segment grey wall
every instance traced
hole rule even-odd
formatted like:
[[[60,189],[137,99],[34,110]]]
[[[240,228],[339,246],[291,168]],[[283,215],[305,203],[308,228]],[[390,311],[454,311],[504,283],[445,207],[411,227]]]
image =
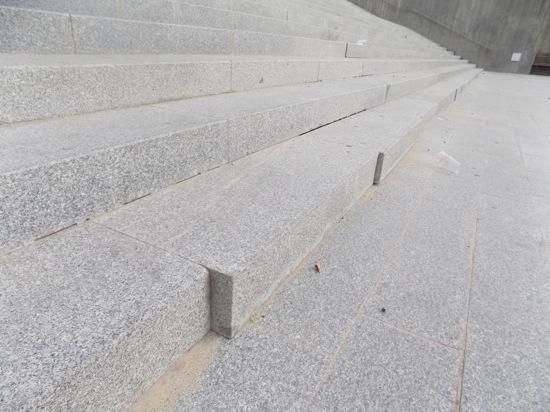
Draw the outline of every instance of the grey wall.
[[[350,0],[376,15],[406,26],[488,70],[522,73],[529,73],[537,51],[547,37],[550,44],[550,24],[546,17],[550,8],[550,0]],[[519,63],[511,62],[511,57],[513,52],[522,52],[522,58]]]
[[[537,52],[542,54],[546,54],[550,55],[550,6],[548,8],[544,24],[545,29],[543,30],[539,40],[539,43],[537,48]]]

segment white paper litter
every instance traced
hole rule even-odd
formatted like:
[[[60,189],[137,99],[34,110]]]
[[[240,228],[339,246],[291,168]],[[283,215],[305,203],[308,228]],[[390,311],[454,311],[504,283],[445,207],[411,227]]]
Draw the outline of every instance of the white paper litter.
[[[436,157],[436,166],[440,168],[448,171],[457,175],[460,173],[461,163],[454,158],[442,150]]]

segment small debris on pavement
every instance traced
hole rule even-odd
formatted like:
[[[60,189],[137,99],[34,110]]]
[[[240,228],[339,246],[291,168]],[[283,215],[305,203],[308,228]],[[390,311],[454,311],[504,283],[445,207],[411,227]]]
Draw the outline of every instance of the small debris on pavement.
[[[316,260],[315,263],[314,267],[316,272],[320,272],[321,268],[320,264],[320,260]]]
[[[387,312],[385,311],[387,310],[383,307],[379,310],[383,313]]]

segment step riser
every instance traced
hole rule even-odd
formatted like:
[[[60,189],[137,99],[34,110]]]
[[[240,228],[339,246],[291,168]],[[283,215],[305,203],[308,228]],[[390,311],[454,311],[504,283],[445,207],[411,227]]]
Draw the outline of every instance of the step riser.
[[[154,244],[161,244],[173,253],[200,263],[210,269],[212,328],[219,333],[229,337],[235,336],[243,325],[261,306],[286,275],[307,255],[324,233],[373,182],[379,149],[387,152],[388,164],[392,164],[404,154],[424,124],[442,107],[447,95],[454,95],[456,89],[450,88],[441,99],[425,100],[407,97],[356,115],[253,156],[245,161],[251,162],[261,156],[263,160],[255,160],[256,164],[240,176],[229,176],[230,182],[238,182],[227,191],[212,192],[215,182],[231,170],[218,170],[166,192],[142,200],[100,218],[101,224],[138,238],[146,238]],[[254,211],[239,209],[234,197],[254,200]],[[194,200],[199,192],[214,200],[207,210]],[[163,227],[177,214],[179,220],[171,233],[150,228]],[[301,180],[289,182],[294,171],[290,165],[299,165]],[[273,198],[270,193],[291,191],[295,196]],[[254,228],[259,221],[267,235],[257,234]],[[236,245],[227,245],[228,240],[239,234],[244,239],[235,239]],[[304,160],[310,153],[315,155],[311,165]],[[271,188],[268,192],[257,185],[259,181]],[[192,206],[183,210],[180,205],[183,201]],[[338,167],[342,162],[346,163],[346,168]]]
[[[29,239],[50,233],[98,213],[111,209],[116,205],[128,202],[179,181],[331,122],[383,103],[385,98],[393,99],[437,81],[439,74],[431,74],[404,81],[397,81],[389,87],[383,84],[367,85],[364,89],[338,93],[289,106],[270,107],[267,111],[245,110],[231,120],[200,121],[189,129],[179,130],[171,127],[169,133],[147,136],[138,143],[126,144],[37,167],[0,175],[0,210],[6,218],[0,228],[1,249],[7,250]],[[182,119],[194,114],[207,113],[216,108],[203,99],[204,104],[190,101],[177,102],[168,109],[167,120],[181,112]],[[56,129],[60,120],[45,124],[37,129],[32,124],[23,129],[13,129],[18,133],[32,134],[42,131],[45,126]],[[140,116],[141,108],[128,112],[132,116]],[[448,69],[452,71],[465,70],[461,67]],[[9,133],[10,125],[3,132]]]
[[[360,168],[353,170],[354,173],[347,176],[346,184],[329,187],[317,200],[319,206],[308,210],[299,216],[295,217],[293,225],[269,248],[263,251],[246,271],[241,273],[224,273],[210,270],[212,298],[211,302],[212,329],[222,335],[230,338],[236,336],[247,321],[273,293],[285,276],[298,266],[303,258],[322,238],[331,224],[339,219],[346,211],[372,184],[376,163],[375,158],[366,159]]]
[[[0,175],[0,210],[6,218],[0,228],[1,249],[7,250],[27,240],[50,233],[121,204],[131,201],[174,183],[331,122],[383,103],[386,96],[388,100],[396,98],[436,82],[443,74],[428,74],[407,80],[395,80],[390,86],[369,84],[362,89],[342,92],[288,106],[271,107],[266,111],[248,109],[230,120],[199,120],[193,127],[182,130],[170,126],[169,133],[146,136],[138,143],[126,144],[61,161],[53,161],[46,165]],[[168,105],[167,120],[181,112],[181,119],[216,110],[206,99],[199,101],[183,101]],[[24,125],[22,129],[15,128],[16,135],[40,133],[44,127],[56,129],[62,120],[56,120],[37,128],[32,125]],[[140,116],[142,109],[138,108],[130,110],[129,116]],[[443,72],[458,72],[466,68],[460,67],[443,69]],[[5,126],[4,133],[10,133],[10,126]],[[98,119],[105,115],[100,113],[96,115]],[[93,136],[99,140],[103,136]]]
[[[348,44],[346,52],[346,57],[353,58],[416,58],[433,59],[444,58],[455,59],[457,57],[445,52],[431,51],[419,50],[414,48],[408,49],[399,49],[387,47],[371,46],[363,46],[355,44]]]
[[[97,0],[93,1],[83,0],[0,0],[0,6],[5,6],[44,11],[82,15],[117,18],[133,20],[141,20],[149,22],[155,22],[228,29],[234,29],[234,14],[229,10],[218,9],[194,5],[171,0],[163,0],[132,2],[121,0]]]
[[[406,39],[391,32],[380,36],[378,28],[373,36],[361,32],[345,23],[332,29],[314,26],[315,21],[306,20],[301,23],[233,12],[226,10],[174,3],[171,8],[163,7],[153,3],[138,7],[110,2],[100,4],[87,2],[76,3],[59,0],[25,3],[4,0],[0,0],[0,5],[27,6],[29,9],[3,7],[0,16],[7,28],[3,48],[9,51],[72,52],[91,52],[90,49],[100,52],[105,52],[103,46],[95,44],[92,48],[90,44],[94,40],[86,30],[95,25],[102,24],[107,33],[128,32],[127,35],[140,36],[140,42],[151,40],[158,36],[162,38],[188,35],[193,32],[197,41],[208,34],[188,27],[184,29],[167,25],[151,25],[147,22],[159,22],[210,28],[247,30],[294,36],[301,36],[329,40],[339,40],[365,38],[369,39],[369,44],[390,47],[409,47],[440,56],[446,56],[446,50],[412,39]],[[154,46],[165,50],[160,52],[198,53],[197,49],[188,44],[166,44],[160,41]],[[127,39],[116,47],[123,47],[122,52],[150,52],[145,46]],[[136,20],[140,22],[119,22],[123,27],[117,28],[100,17],[109,17]],[[54,27],[57,33],[63,35],[58,40],[47,34],[48,27]],[[366,54],[353,51],[349,57],[359,57]],[[59,14],[66,11],[78,14],[72,18],[65,14]],[[71,24],[75,35],[75,42],[72,41]],[[92,16],[99,16],[101,23],[96,22]],[[58,13],[41,12],[43,10],[53,11]],[[208,49],[202,53],[214,53]],[[11,33],[12,39],[6,36]]]
[[[7,218],[0,230],[1,248],[7,248],[27,239],[58,230],[84,218],[145,195],[155,190],[294,136],[383,102],[385,91],[383,87],[308,102],[294,106],[287,106],[265,112],[250,113],[230,121],[208,123],[203,126],[151,139],[138,144],[113,148],[87,156],[7,175],[0,175],[0,199],[5,199],[0,207]]]
[[[462,65],[467,63],[464,61],[443,60],[435,61],[409,61],[402,59],[393,60],[393,61],[388,68],[388,64],[380,60],[368,60],[363,62],[363,69],[362,71],[363,75],[372,75],[386,73],[395,73],[413,71],[430,70],[435,68],[456,65]]]
[[[20,341],[9,346],[9,336],[4,335],[0,341],[3,356],[0,392],[3,410],[108,411],[126,410],[138,394],[149,386],[172,362],[175,355],[187,350],[209,331],[209,276],[204,268],[168,254],[161,250],[94,224],[83,224],[0,258],[0,267],[4,289],[0,307],[11,314],[5,325]]]
[[[346,43],[310,38],[251,32],[174,25],[76,15],[71,16],[64,14],[0,7],[0,51],[24,53],[48,53],[69,54],[73,53],[96,54],[123,54],[138,53],[161,54],[231,54],[309,56],[344,57],[345,53]]]
[[[443,69],[439,72],[417,79],[393,82],[393,83],[389,85],[387,93],[387,101],[400,98],[414,92],[428,87],[434,84],[466,71],[471,70],[471,65],[464,65],[455,68]]]
[[[364,61],[351,60],[345,61],[307,61],[277,60],[190,62],[161,64],[65,66],[21,66],[0,68],[0,76],[7,80],[0,84],[0,123],[32,120],[127,107],[185,98],[270,87],[346,78],[375,74],[421,70],[450,65],[453,61],[420,62]]]
[[[310,37],[328,40],[345,40],[345,38],[337,32],[321,27],[302,24],[290,21],[231,11],[182,3],[171,0],[159,0],[130,5],[125,1],[75,1],[60,0],[26,1],[0,0],[0,6],[8,6],[39,11],[47,11],[72,14],[143,21],[224,29],[233,29],[281,34],[304,37]]]

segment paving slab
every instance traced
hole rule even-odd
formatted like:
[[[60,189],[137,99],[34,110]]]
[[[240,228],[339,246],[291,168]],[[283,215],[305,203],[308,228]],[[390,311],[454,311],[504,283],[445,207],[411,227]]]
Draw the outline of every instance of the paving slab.
[[[377,277],[387,263],[394,247],[402,233],[407,222],[419,204],[425,183],[427,179],[414,176],[402,176],[398,179],[388,179],[383,190],[376,191],[357,202],[349,213],[337,223],[333,231],[327,236],[316,250],[311,253],[292,279],[278,295],[276,300],[265,314],[264,325],[279,331],[292,338],[304,342],[327,355],[334,353],[348,326],[354,320],[349,314],[358,309],[368,291],[373,287]],[[314,265],[318,261],[322,270],[317,272]]]
[[[548,305],[550,298],[548,279],[550,269],[548,265],[550,254],[542,241],[539,216],[531,212],[530,198],[524,198],[509,201],[501,198],[485,197],[478,229],[478,239],[474,267],[469,327],[464,380],[463,410],[544,410],[550,399],[545,389],[550,383],[548,372],[550,365],[550,327]]]
[[[455,392],[459,379],[458,366],[460,362],[460,355],[458,351],[429,342],[424,342],[415,337],[399,331],[392,327],[366,317],[361,320],[344,346],[333,368],[311,403],[311,410],[366,410],[370,411],[387,410],[423,411],[430,410],[452,410],[455,404]]]
[[[468,295],[470,284],[471,260],[474,241],[476,215],[474,210],[468,208],[464,211],[443,202],[424,199],[409,226],[407,233],[402,240],[399,250],[388,265],[385,276],[378,286],[377,292],[366,308],[368,315],[381,320],[385,320],[422,336],[452,347],[464,347],[467,312]],[[383,314],[379,309],[383,307],[387,310]]]
[[[223,340],[212,361],[202,373],[194,388],[179,399],[176,407],[176,411],[197,411],[248,410],[252,411],[279,410],[292,411],[305,409],[308,395],[315,390],[315,380],[310,378],[319,374],[326,363],[326,358],[321,354],[266,328],[254,328],[243,333],[240,337],[230,340]]]

